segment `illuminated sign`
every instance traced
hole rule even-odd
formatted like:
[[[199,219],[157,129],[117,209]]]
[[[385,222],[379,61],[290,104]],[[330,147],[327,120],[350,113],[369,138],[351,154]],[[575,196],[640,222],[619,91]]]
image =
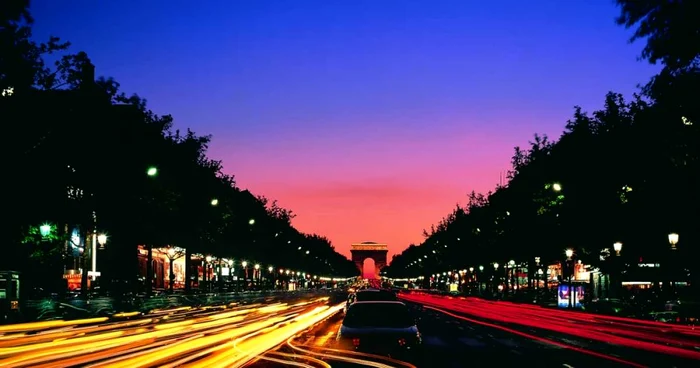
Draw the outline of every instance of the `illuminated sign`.
[[[582,301],[584,298],[585,288],[582,286],[575,286],[570,289],[568,285],[559,285],[558,290],[558,306],[561,308],[569,308],[570,298],[574,297],[573,298],[573,304],[572,302],[574,308],[582,308]],[[570,291],[574,291],[574,295],[572,296]]]

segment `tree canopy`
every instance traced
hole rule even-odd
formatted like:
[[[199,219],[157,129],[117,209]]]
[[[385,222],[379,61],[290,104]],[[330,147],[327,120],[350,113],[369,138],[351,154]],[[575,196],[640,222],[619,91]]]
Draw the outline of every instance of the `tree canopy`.
[[[155,247],[178,246],[193,252],[300,270],[311,274],[333,276],[349,276],[358,273],[351,261],[336,252],[328,239],[318,235],[301,233],[290,224],[294,214],[277,203],[237,187],[234,177],[222,172],[222,163],[206,156],[211,137],[174,129],[172,116],[154,114],[140,96],[124,94],[115,80],[103,78],[95,79],[95,68],[85,52],[68,53],[69,44],[54,37],[44,43],[33,41],[31,31],[32,19],[28,11],[28,1],[2,3],[0,17],[0,85],[0,113],[3,117],[6,183],[10,186],[6,196],[9,236],[2,267],[28,271],[39,262],[43,272],[54,275],[62,273],[62,261],[70,251],[70,229],[78,226],[84,234],[96,230],[108,234],[109,241],[105,251],[113,278],[132,278],[136,276],[136,246],[148,244]],[[38,230],[43,223],[51,227],[53,236],[42,236]]]
[[[641,57],[653,63],[660,62],[665,68],[629,101],[617,93],[607,93],[602,110],[589,113],[577,106],[561,137],[555,142],[542,135],[535,135],[528,147],[515,147],[507,183],[486,194],[471,193],[464,208],[458,206],[450,215],[424,233],[425,239],[421,244],[411,246],[393,258],[388,274],[397,277],[413,277],[514,259],[531,263],[535,256],[549,262],[564,259],[564,249],[573,248],[579,259],[595,264],[600,260],[600,253],[619,241],[624,244],[623,255],[630,258],[657,258],[669,248],[668,233],[680,234],[679,247],[684,259],[691,259],[700,253],[694,245],[700,241],[700,200],[698,196],[700,169],[700,125],[700,106],[697,102],[697,94],[700,89],[699,54],[697,38],[700,12],[694,1],[618,0],[621,11],[618,23],[627,27],[637,27],[632,39],[647,41]]]

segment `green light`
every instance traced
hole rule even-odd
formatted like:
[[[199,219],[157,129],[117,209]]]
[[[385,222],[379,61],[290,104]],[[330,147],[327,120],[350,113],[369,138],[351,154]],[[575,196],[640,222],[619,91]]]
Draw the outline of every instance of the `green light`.
[[[52,227],[48,224],[44,224],[40,226],[40,234],[44,237],[45,237],[51,234]]]
[[[147,171],[147,175],[152,177],[157,175],[158,171],[159,170],[155,167],[149,167]]]

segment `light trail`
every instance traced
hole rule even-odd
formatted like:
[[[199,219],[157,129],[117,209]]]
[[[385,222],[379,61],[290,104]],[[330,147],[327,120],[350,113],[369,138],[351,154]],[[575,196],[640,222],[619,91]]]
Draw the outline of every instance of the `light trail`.
[[[700,361],[700,331],[689,326],[671,325],[650,321],[646,321],[620,317],[599,315],[588,313],[549,309],[531,305],[488,301],[475,298],[453,298],[420,293],[400,294],[401,299],[440,309],[444,313],[448,311],[480,319],[482,324],[484,320],[516,326],[524,326],[620,346]]]
[[[231,305],[214,308],[195,308],[187,307],[153,311],[146,315],[128,312],[117,315],[116,319],[96,318],[72,321],[53,321],[0,326],[0,366],[49,368],[59,366],[64,367],[79,366],[84,367],[137,368],[153,366],[172,367],[178,366],[193,367],[239,367],[281,344],[290,337],[317,324],[342,309],[342,305],[328,306],[328,296],[294,303],[279,303],[264,305]],[[318,364],[319,359],[310,358],[306,362]]]

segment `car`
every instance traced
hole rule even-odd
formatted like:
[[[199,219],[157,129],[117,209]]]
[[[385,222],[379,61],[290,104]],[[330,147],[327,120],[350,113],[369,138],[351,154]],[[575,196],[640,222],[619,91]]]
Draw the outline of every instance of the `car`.
[[[374,301],[399,301],[395,293],[391,291],[386,290],[372,289],[365,289],[349,294],[344,311],[347,313],[348,308],[355,302]]]
[[[340,348],[348,350],[358,350],[366,352],[408,354],[415,353],[422,343],[422,339],[415,320],[412,316],[408,308],[404,303],[397,301],[356,301],[348,309],[337,335],[337,341]]]

